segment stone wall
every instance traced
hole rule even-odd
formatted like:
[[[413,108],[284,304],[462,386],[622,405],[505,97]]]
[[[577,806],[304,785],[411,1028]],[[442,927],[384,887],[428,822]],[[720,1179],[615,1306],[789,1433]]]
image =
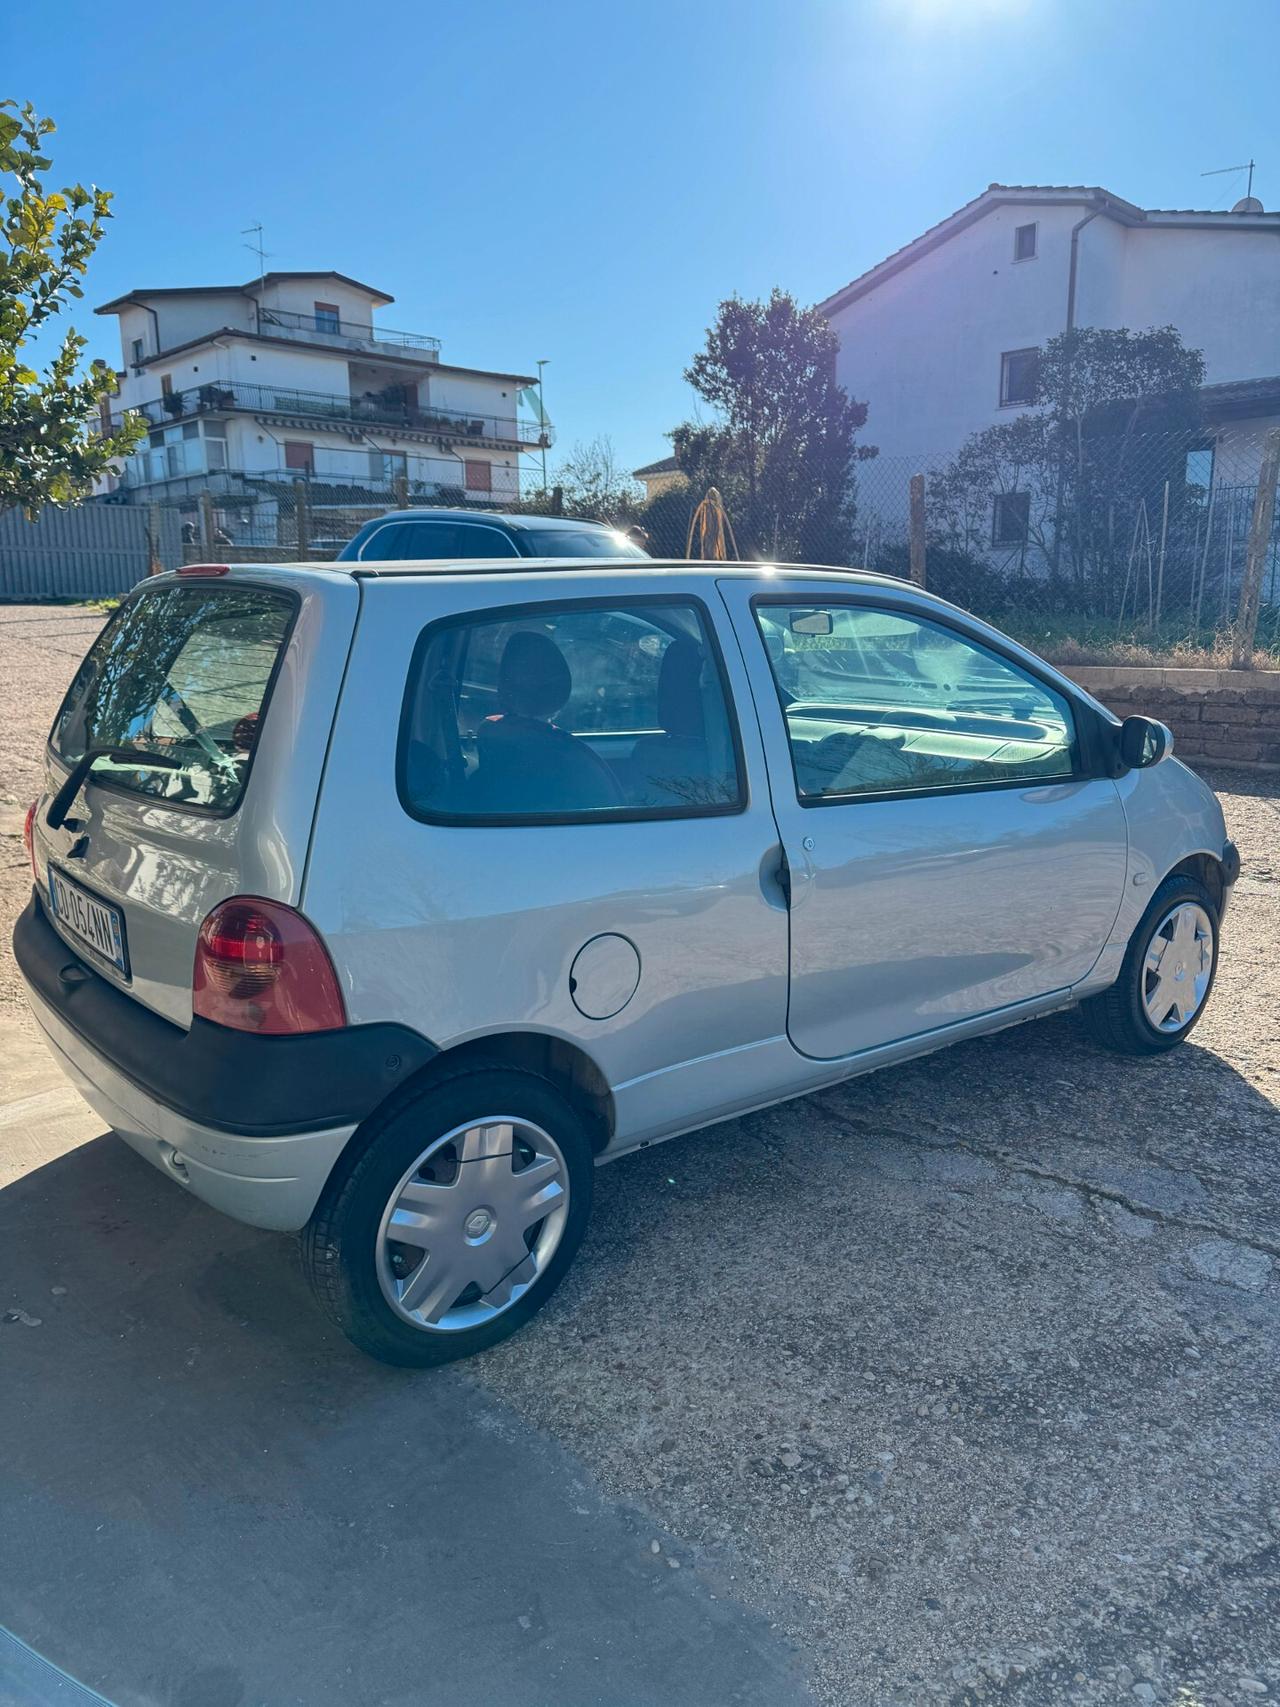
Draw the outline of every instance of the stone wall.
[[[1188,760],[1201,760],[1280,770],[1280,671],[1235,671],[1222,669],[1151,668],[1118,666],[1059,667],[1120,718],[1137,713],[1163,720],[1174,731],[1176,755]]]

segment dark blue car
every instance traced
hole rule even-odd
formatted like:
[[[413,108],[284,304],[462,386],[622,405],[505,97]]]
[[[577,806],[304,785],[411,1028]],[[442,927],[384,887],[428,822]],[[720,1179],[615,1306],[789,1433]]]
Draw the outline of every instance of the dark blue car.
[[[601,523],[550,516],[529,516],[444,508],[424,508],[390,513],[367,523],[342,550],[337,561],[397,561],[427,559],[489,559],[507,556],[526,558],[647,558],[647,553],[625,533]]]

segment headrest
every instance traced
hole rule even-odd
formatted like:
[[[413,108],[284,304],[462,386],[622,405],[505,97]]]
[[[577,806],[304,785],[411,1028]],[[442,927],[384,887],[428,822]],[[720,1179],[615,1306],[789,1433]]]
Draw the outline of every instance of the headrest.
[[[546,635],[518,631],[510,637],[503,651],[498,674],[498,698],[502,711],[518,715],[549,719],[567,702],[572,690],[572,676],[568,665],[558,646]]]
[[[668,647],[661,662],[657,692],[659,722],[667,734],[701,739],[705,733],[704,711],[699,686],[703,660],[702,650],[693,640],[682,637],[675,639]]]

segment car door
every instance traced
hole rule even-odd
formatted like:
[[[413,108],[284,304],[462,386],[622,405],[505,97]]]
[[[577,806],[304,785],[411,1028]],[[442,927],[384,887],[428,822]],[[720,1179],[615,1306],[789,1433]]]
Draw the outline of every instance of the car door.
[[[1028,667],[935,608],[874,589],[847,594],[825,582],[723,583],[757,696],[778,824],[791,881],[789,1036],[799,1051],[824,1060],[871,1050],[1066,991],[1089,972],[1108,938],[1122,898],[1127,859],[1126,821],[1115,784],[1089,763],[1089,713]]]

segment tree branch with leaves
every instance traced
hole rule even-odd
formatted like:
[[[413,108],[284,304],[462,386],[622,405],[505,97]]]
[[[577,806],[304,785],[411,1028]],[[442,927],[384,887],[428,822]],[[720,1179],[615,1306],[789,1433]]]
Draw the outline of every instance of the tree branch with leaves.
[[[801,561],[852,561],[855,506],[854,463],[876,454],[873,446],[855,446],[855,437],[867,420],[867,405],[851,399],[836,379],[837,337],[818,310],[801,308],[790,294],[775,288],[763,302],[732,298],[722,303],[703,350],[696,353],[684,377],[719,418],[711,425],[687,423],[672,432],[673,450],[695,504],[712,484],[723,494],[740,547],[749,554]]]
[[[21,353],[35,335],[84,293],[81,282],[110,215],[110,192],[77,184],[48,192],[41,178],[53,165],[44,149],[56,126],[31,106],[0,101],[0,511],[20,506],[33,518],[45,504],[69,505],[86,496],[114,461],[135,449],[145,431],[142,421],[129,421],[117,432],[102,434],[99,422],[99,402],[115,392],[115,376],[104,366],[78,372],[87,340],[70,327],[43,374],[28,364]]]

